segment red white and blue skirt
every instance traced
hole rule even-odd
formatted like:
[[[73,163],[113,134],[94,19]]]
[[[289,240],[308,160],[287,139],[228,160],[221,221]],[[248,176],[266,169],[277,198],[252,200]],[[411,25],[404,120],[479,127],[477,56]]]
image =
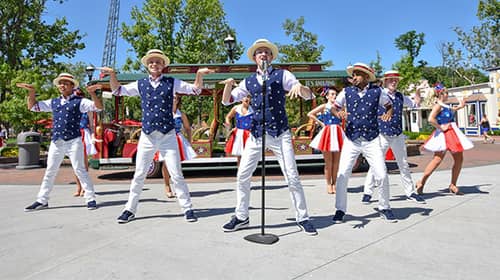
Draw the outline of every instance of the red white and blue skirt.
[[[313,139],[310,144],[310,147],[325,152],[337,152],[341,151],[343,144],[345,135],[343,129],[338,125],[325,125],[320,131]]]
[[[242,153],[246,142],[247,140],[250,136],[250,132],[251,131],[242,129],[234,128],[231,132],[231,133],[227,142],[226,141],[225,151],[227,155],[241,156]]]
[[[176,133],[176,141],[178,146],[180,159],[182,163],[182,161],[189,160],[194,158],[198,155],[196,153],[187,139],[186,139],[182,133]],[[164,161],[164,158],[160,155],[162,154],[158,154],[158,160],[160,161]]]
[[[177,133],[176,136],[177,142],[178,144],[180,157],[181,161],[189,160],[195,158],[197,155],[188,140],[184,137],[182,133]]]
[[[87,128],[81,128],[80,130],[81,132],[84,149],[84,153],[86,153],[86,155],[93,155],[97,153],[97,150],[95,146],[92,142],[92,139],[90,130]]]
[[[437,152],[444,151],[448,150],[452,152],[461,152],[473,148],[473,144],[471,140],[466,137],[462,132],[456,125],[456,123],[452,122],[450,128],[444,132],[438,129],[434,130],[428,140],[424,143],[423,148],[429,151],[433,152]]]

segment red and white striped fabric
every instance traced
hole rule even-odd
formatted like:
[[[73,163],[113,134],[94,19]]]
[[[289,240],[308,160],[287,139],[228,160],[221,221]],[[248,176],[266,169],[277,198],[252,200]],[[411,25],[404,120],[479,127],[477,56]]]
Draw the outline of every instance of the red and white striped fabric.
[[[188,140],[184,137],[182,133],[177,133],[176,136],[177,141],[179,149],[179,153],[181,161],[189,160],[195,158],[197,155]]]
[[[322,128],[318,134],[314,137],[309,146],[320,151],[329,152],[336,152],[341,151],[344,140],[345,135],[343,129],[338,125],[327,125]]]
[[[433,152],[437,152],[444,151],[448,150],[452,152],[461,152],[473,148],[473,144],[471,140],[466,137],[462,132],[456,125],[457,124],[453,122],[448,130],[444,132],[440,130],[434,130],[428,140],[424,143],[423,148],[429,151]]]
[[[82,137],[82,140],[84,148],[84,153],[86,153],[88,155],[93,155],[97,153],[97,150],[94,144],[93,142],[92,144],[92,139],[91,134],[89,129],[80,129]]]
[[[196,157],[197,155],[196,153],[187,139],[186,139],[182,133],[177,133],[176,136],[176,141],[178,145],[179,150],[179,154],[181,162],[183,161],[192,159]],[[158,161],[164,161],[164,158],[158,152],[155,154],[155,158],[157,153],[158,156]]]
[[[241,156],[242,153],[246,142],[250,135],[250,131],[241,129],[234,128],[231,132],[231,136],[230,134],[228,141],[226,143],[225,151],[227,155]]]

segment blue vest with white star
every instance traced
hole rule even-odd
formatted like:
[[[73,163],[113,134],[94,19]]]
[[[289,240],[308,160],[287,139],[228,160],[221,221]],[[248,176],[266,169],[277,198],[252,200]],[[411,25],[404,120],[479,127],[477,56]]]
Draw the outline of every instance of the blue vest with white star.
[[[266,100],[265,117],[265,131],[270,135],[276,137],[280,135],[284,132],[289,129],[288,120],[285,109],[286,93],[283,87],[282,81],[283,79],[283,70],[277,69],[272,69],[269,74],[269,78],[266,82],[266,92],[265,96]],[[262,85],[259,84],[255,73],[251,75],[251,76],[245,79],[247,89],[250,93],[251,97],[251,105],[254,112],[250,129],[253,136],[257,138],[262,136],[262,93]]]
[[[173,96],[174,78],[162,76],[159,86],[155,88],[150,84],[149,78],[138,80],[138,87],[141,98],[142,116],[142,131],[148,135],[156,130],[164,134],[168,133],[170,130],[174,129],[174,121],[172,113],[173,101]]]
[[[382,134],[389,136],[396,136],[402,134],[402,124],[403,104],[404,96],[399,92],[394,93],[394,99],[391,98],[393,111],[392,118],[388,121],[384,121],[378,118],[379,129]],[[378,114],[381,115],[386,112],[385,108],[379,106],[379,110]]]
[[[370,84],[369,88],[363,97],[358,96],[360,89],[353,86],[348,87],[345,89],[346,99],[346,106],[348,114],[345,133],[348,138],[353,141],[361,137],[369,141],[373,140],[379,135],[379,131],[377,119],[378,105],[381,92],[381,88]]]
[[[65,104],[61,104],[61,97],[52,99],[51,102],[53,116],[53,120],[52,141],[54,142],[59,139],[61,139],[65,141],[73,139],[81,136],[80,127],[80,121],[82,117],[82,113],[80,110],[80,105],[82,98],[74,95],[69,98],[69,100]]]

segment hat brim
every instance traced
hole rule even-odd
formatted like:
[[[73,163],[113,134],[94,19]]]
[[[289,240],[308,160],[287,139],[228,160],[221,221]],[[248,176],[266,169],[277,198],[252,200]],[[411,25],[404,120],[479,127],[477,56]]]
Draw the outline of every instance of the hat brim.
[[[275,45],[269,42],[260,42],[251,46],[247,51],[247,55],[250,60],[255,62],[254,55],[255,52],[258,48],[265,47],[271,50],[273,58],[274,59],[276,59],[277,58],[279,53],[278,51],[278,47]]]
[[[369,81],[372,82],[376,81],[376,77],[375,74],[366,69],[360,67],[352,66],[348,66],[346,70],[349,76],[352,76],[354,70],[362,71],[363,72],[369,75]]]
[[[79,82],[77,80],[66,77],[58,77],[53,80],[53,82],[54,86],[58,86],[60,81],[62,80],[66,80],[72,82],[74,86],[74,88],[77,88],[79,86]]]
[[[384,77],[380,78],[381,81],[385,81],[387,79],[396,79],[400,80],[403,78],[400,76],[387,76],[389,77]]]
[[[165,65],[166,66],[170,64],[170,60],[167,56],[156,53],[152,54],[146,55],[143,57],[142,56],[141,63],[146,67],[148,67],[148,60],[155,57],[158,58],[162,59],[164,61]]]

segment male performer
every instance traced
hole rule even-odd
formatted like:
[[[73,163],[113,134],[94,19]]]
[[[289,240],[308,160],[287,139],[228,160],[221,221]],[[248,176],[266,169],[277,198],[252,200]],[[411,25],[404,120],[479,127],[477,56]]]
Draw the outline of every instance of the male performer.
[[[69,157],[74,171],[81,183],[84,190],[84,196],[88,210],[93,210],[97,208],[93,183],[92,183],[85,166],[83,143],[81,139],[80,125],[81,115],[91,111],[98,111],[103,109],[101,100],[96,95],[95,91],[103,86],[101,85],[94,85],[87,88],[92,100],[78,96],[74,93],[74,89],[80,84],[71,74],[65,73],[61,73],[53,82],[61,94],[60,97],[42,101],[36,101],[34,85],[23,83],[16,84],[18,87],[26,89],[29,91],[28,101],[27,105],[29,110],[37,112],[52,112],[53,116],[53,125],[52,136],[47,159],[47,168],[36,201],[31,205],[25,208],[26,212],[48,208],[49,195],[53,188],[55,178],[65,155]]]
[[[147,172],[156,151],[159,151],[167,164],[168,171],[172,179],[174,190],[177,195],[179,203],[183,210],[187,222],[194,222],[198,220],[193,211],[189,191],[182,172],[172,112],[174,94],[178,93],[191,94],[200,94],[203,83],[203,75],[213,72],[207,68],[201,68],[197,71],[194,85],[171,77],[163,76],[162,71],[171,61],[161,50],[153,49],[148,51],[141,61],[148,70],[150,76],[120,87],[115,71],[108,67],[103,67],[102,72],[110,75],[110,84],[114,95],[121,96],[140,96],[142,111],[142,130],[138,144],[135,173],[130,186],[129,198],[124,210],[117,219],[118,223],[126,223],[134,219]]]
[[[357,63],[352,66],[347,67],[347,74],[352,77],[352,86],[346,87],[337,97],[335,103],[336,110],[346,107],[346,112],[340,114],[344,116],[347,115],[347,121],[345,131],[346,137],[341,154],[337,180],[336,208],[337,209],[333,218],[333,222],[342,222],[347,208],[347,192],[348,180],[352,172],[352,168],[360,153],[362,153],[372,168],[375,183],[379,188],[379,204],[380,216],[388,221],[393,222],[397,221],[389,205],[389,189],[384,158],[380,145],[378,122],[377,119],[378,106],[384,107],[389,111],[380,117],[388,121],[392,113],[392,107],[390,99],[382,89],[373,83],[376,79],[373,69],[367,65],[362,63]]]
[[[299,227],[306,233],[310,235],[316,235],[317,231],[309,220],[304,193],[299,177],[295,160],[292,140],[285,108],[286,91],[291,99],[299,96],[305,99],[315,98],[310,89],[300,84],[293,74],[286,70],[275,69],[269,66],[272,60],[278,56],[278,50],[277,46],[265,39],[258,39],[247,51],[248,57],[257,64],[257,72],[246,78],[235,88],[231,91],[232,86],[235,82],[232,78],[224,81],[225,85],[222,103],[227,105],[240,101],[247,96],[251,96],[251,106],[254,112],[251,123],[251,134],[242,153],[237,175],[237,202],[235,214],[227,224],[223,225],[223,230],[227,232],[234,231],[249,226],[249,207],[251,180],[252,175],[261,157],[262,147],[262,138],[265,134],[265,143],[267,148],[271,149],[280,163],[281,168],[289,187],[296,214],[296,220]],[[265,99],[266,108],[262,112],[263,93],[262,89],[263,77],[267,77]],[[264,133],[262,126],[263,113],[265,113],[265,122]]]
[[[398,84],[401,77],[398,71],[391,70],[384,73],[383,80],[384,90],[392,101],[393,113],[392,117],[390,121],[378,120],[380,135],[380,143],[383,154],[385,155],[389,147],[390,147],[396,159],[404,189],[407,199],[419,203],[425,203],[425,201],[421,196],[417,194],[411,177],[409,166],[407,160],[407,154],[405,141],[406,137],[402,132],[402,124],[403,106],[415,108],[419,107],[421,98],[419,88],[415,95],[415,102],[408,97],[397,91]],[[369,204],[372,197],[375,186],[373,171],[371,165],[367,174],[364,186],[364,194],[361,201],[365,204]],[[385,108],[379,107],[379,114],[385,112]]]

